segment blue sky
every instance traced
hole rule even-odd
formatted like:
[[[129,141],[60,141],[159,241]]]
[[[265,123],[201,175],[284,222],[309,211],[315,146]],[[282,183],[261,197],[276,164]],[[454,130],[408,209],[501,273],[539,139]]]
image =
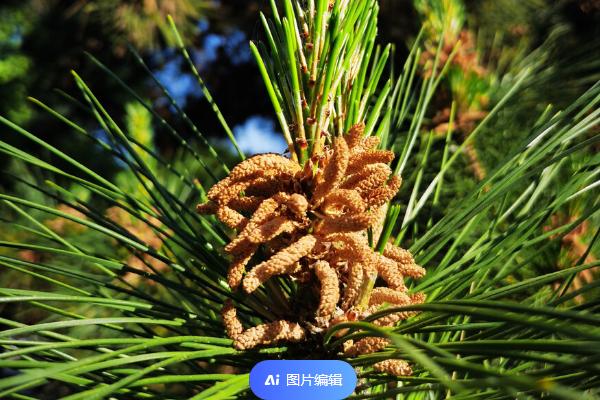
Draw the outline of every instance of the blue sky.
[[[154,54],[154,62],[161,67],[154,69],[156,77],[172,96],[180,107],[184,108],[189,97],[198,98],[203,96],[202,91],[198,83],[186,66],[183,58],[176,49],[170,48]],[[281,134],[277,131],[273,120],[263,116],[252,115],[244,123],[236,125],[233,129],[238,144],[245,154],[250,155],[269,152],[282,153],[286,150],[287,146]],[[205,35],[202,44],[199,48],[191,48],[190,52],[194,63],[200,72],[210,64],[216,62],[220,48],[225,52],[233,64],[240,64],[250,62],[252,57],[248,45],[248,39],[243,31],[233,30],[226,35],[221,35],[210,33]],[[198,23],[198,29],[203,32],[207,31],[209,27],[208,22],[204,20]],[[161,96],[157,101],[157,105],[163,106],[168,104],[167,98]],[[233,152],[233,146],[227,140],[227,145]]]
[[[188,96],[198,98],[203,96],[200,85],[190,71],[179,51],[174,48],[168,48],[153,54],[153,62],[161,66],[153,70],[156,77],[172,96],[180,107],[185,107]],[[217,60],[220,48],[234,65],[250,62],[252,57],[248,45],[248,40],[245,33],[237,29],[233,29],[225,35],[211,33],[205,34],[201,47],[189,49],[193,61],[200,74],[210,64]],[[198,29],[202,32],[208,31],[209,26],[208,22],[204,20],[198,23]],[[163,106],[169,103],[165,97],[160,97],[157,101],[158,105]]]
[[[274,153],[284,153],[287,149],[287,145],[281,133],[275,130],[275,124],[273,120],[260,116],[252,116],[246,120],[243,124],[238,125],[233,128],[235,137],[240,147],[245,154],[250,155],[273,152]]]

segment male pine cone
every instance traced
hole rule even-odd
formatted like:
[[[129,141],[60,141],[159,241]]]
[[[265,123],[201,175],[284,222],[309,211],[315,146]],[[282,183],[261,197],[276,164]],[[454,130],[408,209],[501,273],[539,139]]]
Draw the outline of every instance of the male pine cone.
[[[274,276],[290,276],[302,284],[312,284],[319,288],[319,303],[314,310],[307,310],[311,318],[297,321],[279,320],[244,329],[232,302],[227,302],[222,313],[228,336],[234,341],[234,346],[241,350],[283,341],[294,342],[305,340],[309,333],[324,329],[341,322],[362,319],[386,306],[401,306],[424,302],[423,293],[409,294],[404,282],[404,277],[421,278],[426,271],[416,264],[408,251],[387,243],[382,255],[369,246],[368,231],[377,239],[390,201],[400,188],[401,178],[393,174],[389,164],[395,158],[392,151],[376,149],[379,143],[378,137],[364,137],[364,124],[357,124],[345,135],[334,140],[333,145],[318,158],[310,161],[303,167],[294,161],[276,154],[257,155],[238,164],[227,177],[212,187],[208,193],[208,202],[197,207],[199,214],[215,214],[219,220],[238,232],[225,249],[232,257],[228,273],[228,284],[233,291],[241,288],[249,295]],[[389,342],[382,338],[365,338],[355,342],[347,341],[344,346],[346,355],[351,356],[382,350]],[[401,359],[376,365],[376,370],[397,374],[410,374],[410,368]],[[372,322],[380,326],[391,326],[412,314],[405,312],[389,314]],[[246,271],[247,265],[260,248],[270,257]],[[378,277],[386,284],[364,293],[368,282],[374,283]]]

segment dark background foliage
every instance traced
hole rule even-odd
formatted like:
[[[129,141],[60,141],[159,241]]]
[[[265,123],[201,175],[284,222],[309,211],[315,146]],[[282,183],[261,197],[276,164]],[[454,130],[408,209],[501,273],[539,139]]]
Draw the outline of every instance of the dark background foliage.
[[[156,27],[156,22],[174,9],[178,11],[178,23],[185,34],[196,64],[231,126],[239,126],[257,115],[272,121],[271,106],[247,46],[248,39],[259,37],[258,10],[268,10],[268,1],[225,0],[213,3],[198,0],[134,1],[116,2],[111,8],[105,4],[111,1],[51,0],[29,0],[25,1],[3,1],[0,9],[0,113],[22,124],[51,143],[58,145],[85,159],[93,149],[81,146],[65,129],[63,125],[29,103],[25,96],[33,96],[55,106],[60,105],[67,116],[83,122],[90,121],[75,101],[65,101],[64,96],[77,93],[69,70],[76,70],[93,87],[107,109],[114,115],[122,115],[129,95],[94,67],[85,52],[91,53],[146,98],[161,106],[160,111],[165,117],[173,119],[172,111],[150,78],[127,49],[130,45],[138,50],[151,68],[184,105],[186,111],[207,136],[218,137],[223,135],[218,122],[174,47],[171,39]],[[469,27],[474,30],[505,31],[510,40],[510,34],[527,35],[532,48],[542,43],[556,23],[566,24],[571,30],[553,56],[559,61],[596,36],[600,25],[598,2],[579,0],[556,2],[540,11],[539,1],[467,1]],[[383,0],[381,4],[380,27],[380,42],[408,43],[416,34],[420,22],[410,0]],[[555,100],[567,105],[578,92],[559,85]],[[159,131],[155,137],[161,151],[169,153],[175,144]],[[122,22],[135,17],[140,12],[146,23],[133,29]],[[399,66],[406,54],[406,47],[398,46],[395,54]],[[578,78],[572,65],[563,65],[568,79]],[[147,31],[146,40],[139,40],[141,28]],[[168,4],[154,9],[147,4]]]

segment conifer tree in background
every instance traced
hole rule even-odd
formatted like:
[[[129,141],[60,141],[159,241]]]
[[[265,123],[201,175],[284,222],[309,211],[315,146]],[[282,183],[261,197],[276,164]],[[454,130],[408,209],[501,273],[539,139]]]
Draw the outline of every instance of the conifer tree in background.
[[[112,40],[122,44],[131,43],[139,49],[157,49],[160,42],[165,42],[169,45],[175,45],[175,38],[167,21],[167,16],[171,16],[178,25],[185,37],[193,34],[196,28],[195,22],[205,13],[215,7],[210,0],[128,0],[124,1],[109,0],[105,1],[75,1],[67,11],[72,14],[81,13],[99,21],[105,27],[107,34],[112,35]]]
[[[248,158],[238,149],[230,126],[199,75],[171,19],[175,39],[235,151],[236,162],[215,148],[157,80],[158,86],[195,140],[186,139],[147,102],[93,56],[97,72],[116,82],[129,97],[126,122],[115,119],[83,77],[73,72],[82,103],[96,120],[107,140],[38,99],[33,101],[75,135],[82,135],[106,160],[116,160],[122,171],[114,181],[4,117],[0,152],[12,160],[13,178],[23,193],[1,194],[0,302],[13,311],[0,318],[0,368],[0,398],[128,399],[135,398],[202,399],[251,398],[247,373],[260,360],[278,358],[343,358],[355,367],[360,380],[352,398],[409,399],[452,398],[527,398],[592,399],[599,394],[598,356],[600,340],[596,282],[583,282],[573,291],[572,279],[600,263],[588,256],[598,248],[598,136],[600,85],[594,84],[561,111],[551,108],[522,122],[519,137],[467,194],[454,186],[454,174],[464,174],[463,151],[474,137],[511,124],[507,109],[518,108],[538,67],[526,62],[504,77],[497,99],[460,145],[450,141],[456,113],[450,113],[439,158],[431,134],[423,134],[436,110],[436,94],[460,49],[445,46],[446,22],[437,40],[424,27],[402,66],[392,65],[393,46],[377,44],[378,1],[272,0],[272,19],[261,15],[264,39],[250,44],[266,88],[256,96],[269,96],[288,148],[287,154]],[[579,246],[582,251],[559,270],[539,271],[540,258],[583,223],[591,234]],[[342,313],[350,309],[337,301],[351,285],[352,269],[343,269],[353,251],[367,273],[354,304],[364,314]],[[181,144],[178,155],[165,160],[149,140],[153,126],[163,128]],[[19,135],[53,157],[46,159],[10,145],[4,136]],[[286,189],[266,200],[258,184],[275,176]],[[322,251],[313,251],[315,239],[326,238],[329,231],[343,238]],[[230,268],[249,245],[252,251],[243,257],[246,272]],[[283,245],[299,264],[278,262]],[[267,225],[256,215],[265,210],[272,223]],[[573,218],[548,220],[566,210]],[[361,167],[372,168],[374,173],[363,177]],[[330,250],[337,263],[321,257]]]

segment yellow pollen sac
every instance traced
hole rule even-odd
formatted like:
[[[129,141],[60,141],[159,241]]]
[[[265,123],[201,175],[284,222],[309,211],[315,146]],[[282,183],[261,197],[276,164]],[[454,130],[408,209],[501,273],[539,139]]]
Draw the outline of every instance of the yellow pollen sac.
[[[361,355],[374,353],[378,351],[383,350],[389,343],[389,339],[380,337],[367,337],[361,339],[347,347],[344,352],[345,356],[354,357]]]
[[[211,214],[215,214],[218,208],[217,204],[211,201],[208,202],[203,204],[199,204],[196,206],[196,210],[199,214],[204,215]]]
[[[374,262],[379,275],[387,283],[389,287],[393,289],[397,289],[402,291],[406,291],[406,288],[402,274],[400,274],[397,263],[377,253],[373,255],[373,262]]]
[[[393,359],[389,360],[385,360],[374,364],[373,369],[380,372],[400,377],[403,376],[408,376],[412,374],[412,369],[406,361],[398,359]]]
[[[324,196],[331,191],[337,188],[341,183],[345,175],[349,159],[349,153],[347,143],[343,137],[338,137],[334,146],[334,152],[328,160],[323,173],[322,182],[317,183],[311,200],[315,204],[320,204]]]
[[[240,251],[234,258],[228,269],[228,274],[227,278],[228,284],[231,289],[235,289],[241,284],[243,276],[246,271],[245,267],[248,263],[254,254],[258,246],[247,245],[244,249],[240,250]]]
[[[244,228],[248,221],[248,219],[238,212],[227,206],[219,206],[216,213],[217,217],[225,224],[231,228],[236,230],[240,230]]]
[[[411,304],[411,298],[404,292],[399,291],[388,288],[382,287],[378,287],[373,289],[369,302],[370,306],[376,305],[380,305],[385,303],[389,303],[395,305],[404,305]]]
[[[234,347],[240,350],[247,350],[262,345],[268,345],[283,341],[295,342],[304,340],[306,335],[304,330],[299,324],[288,321],[282,320],[260,325],[244,330],[242,325],[237,316],[237,312],[231,301],[227,300],[221,312],[221,314],[228,336],[234,340]]]
[[[308,254],[316,244],[317,239],[311,235],[307,235],[291,245],[277,253],[268,260],[259,264],[250,271],[243,280],[243,285],[244,289],[247,293],[251,293],[273,276],[288,273],[295,263]]]
[[[306,198],[302,195],[295,193],[291,194],[280,192],[273,196],[273,199],[277,201],[280,204],[285,206],[293,213],[297,215],[302,215],[308,210],[309,204]]]
[[[391,243],[387,243],[384,250],[384,256],[385,256],[398,262],[403,264],[414,263],[414,260],[412,255],[409,251],[396,246]]]
[[[303,341],[306,337],[306,332],[299,324],[283,320],[273,322],[256,326],[248,329],[234,338],[234,346],[239,350],[247,350],[258,346],[274,344],[281,341],[294,342]]]
[[[365,196],[367,205],[374,208],[380,207],[387,203],[391,201],[398,192],[402,183],[401,178],[397,176],[393,176],[384,186],[377,187],[371,191]]]
[[[364,231],[372,225],[373,215],[368,213],[362,213],[364,214],[351,215],[347,216],[345,215],[337,217],[332,217],[324,219],[317,227],[317,233],[324,235],[343,232],[351,232]]]
[[[346,286],[344,292],[343,300],[341,305],[342,309],[348,309],[355,304],[354,303],[358,297],[363,280],[363,270],[362,265],[358,262],[354,261],[350,261],[348,268],[348,276]]]
[[[289,176],[293,176],[301,170],[300,166],[295,162],[282,156],[275,154],[261,154],[247,159],[239,164],[230,172],[229,179],[236,180],[248,179],[249,177],[264,176],[281,176],[285,175]]]
[[[216,202],[221,198],[223,193],[233,186],[233,180],[227,177],[211,187],[207,193],[207,197],[211,200]]]
[[[371,150],[377,148],[380,142],[380,138],[375,136],[371,136],[366,138],[353,150],[356,151],[354,152]]]
[[[366,210],[365,202],[357,191],[350,189],[337,189],[330,192],[325,198],[320,208],[325,214],[339,215],[349,213],[351,214],[362,213]]]
[[[245,224],[243,229],[234,240],[225,247],[225,251],[231,253],[236,251],[239,247],[242,244],[246,241],[250,233],[256,231],[257,229],[264,221],[273,216],[273,213],[278,209],[279,205],[274,199],[267,199],[262,202],[257,209],[248,222]]]
[[[347,174],[353,174],[359,171],[368,165],[375,164],[379,163],[388,164],[395,158],[395,154],[389,150],[368,150],[363,152],[353,153],[350,158],[348,167]]]
[[[292,233],[302,225],[298,222],[287,219],[286,217],[278,216],[264,223],[255,230],[249,233],[247,239],[252,243],[258,244],[270,241],[270,240],[283,233]]]
[[[366,166],[358,172],[348,177],[341,187],[347,189],[353,189],[359,192],[364,198],[371,191],[384,185],[386,181],[392,172],[388,164],[378,163],[376,164],[371,164]]]
[[[350,150],[354,150],[357,145],[363,140],[363,138],[365,127],[365,123],[360,123],[351,127],[349,132],[345,137],[347,143]]]
[[[221,314],[227,333],[230,338],[234,338],[241,334],[244,330],[242,325],[237,316],[237,312],[231,300],[227,300],[222,310],[221,309]]]
[[[385,303],[391,303],[388,307],[394,307],[415,304],[422,304],[425,300],[425,295],[422,293],[417,293],[410,295],[405,298],[400,296],[396,299],[394,298],[395,294],[383,293],[380,292],[380,297],[373,299],[373,294],[378,295],[373,293],[371,297],[373,305],[369,307],[366,314],[372,314],[379,311],[382,311],[381,305]],[[375,320],[374,323],[379,326],[394,326],[399,322],[417,314],[417,311],[403,311],[401,312],[391,313]],[[377,288],[373,291],[375,292],[379,289],[385,289],[383,288]]]
[[[385,256],[396,261],[398,265],[398,269],[401,274],[405,276],[409,276],[415,278],[420,278],[425,275],[425,269],[421,267],[416,264],[412,255],[409,251],[398,247],[388,243],[385,248],[384,253]]]
[[[258,207],[266,198],[259,196],[245,196],[232,199],[228,206],[239,212],[246,212],[251,213],[255,212]]]
[[[321,297],[319,306],[317,312],[317,317],[321,317],[330,316],[334,312],[340,296],[339,287],[339,280],[335,271],[326,261],[318,261],[313,268],[321,284]]]

